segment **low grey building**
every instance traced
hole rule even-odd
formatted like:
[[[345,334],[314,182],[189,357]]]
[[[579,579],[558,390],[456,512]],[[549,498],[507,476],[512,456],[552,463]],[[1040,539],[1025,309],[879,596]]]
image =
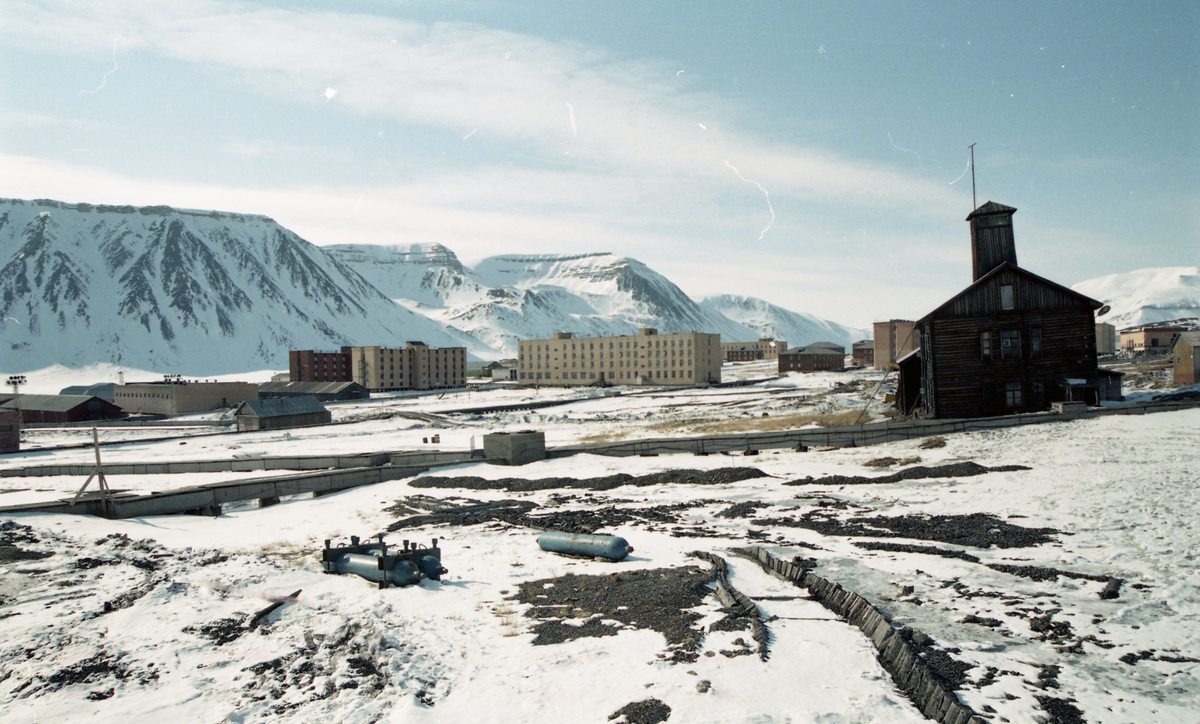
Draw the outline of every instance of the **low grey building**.
[[[320,402],[336,401],[359,400],[369,399],[370,395],[368,389],[356,382],[348,381],[324,382],[293,382],[273,381],[259,385],[259,399],[281,398],[311,396],[316,397]]]
[[[312,396],[245,401],[237,408],[235,415],[239,432],[246,431],[271,430],[326,424],[331,423],[331,414],[319,400]]]

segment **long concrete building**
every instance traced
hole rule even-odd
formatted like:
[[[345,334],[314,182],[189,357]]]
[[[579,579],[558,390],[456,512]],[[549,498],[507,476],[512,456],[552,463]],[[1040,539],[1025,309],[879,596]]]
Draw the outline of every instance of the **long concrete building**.
[[[258,385],[244,382],[215,382],[191,381],[176,377],[169,377],[160,382],[118,384],[113,386],[113,402],[128,414],[148,414],[175,415],[204,412],[240,404],[245,401],[258,398]]]
[[[671,385],[682,386],[721,382],[722,352],[719,333],[692,333],[660,334],[653,328],[642,328],[634,335],[576,338],[569,332],[555,333],[552,339],[518,341],[518,381],[530,384],[565,386],[587,385],[603,382],[619,385]]]
[[[465,387],[466,381],[466,347],[432,348],[419,341],[408,341],[403,348],[388,348],[380,346],[345,346],[336,352],[323,352],[312,350],[289,350],[290,382],[355,382],[371,391],[421,390]]]

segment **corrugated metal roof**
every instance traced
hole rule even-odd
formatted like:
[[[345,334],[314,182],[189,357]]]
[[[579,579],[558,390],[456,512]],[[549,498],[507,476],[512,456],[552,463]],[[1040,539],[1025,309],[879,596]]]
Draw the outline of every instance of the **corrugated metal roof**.
[[[282,393],[320,395],[333,395],[338,394],[349,388],[356,386],[361,387],[358,383],[350,381],[320,382],[269,382],[259,385],[260,394]]]
[[[252,414],[260,418],[266,418],[326,412],[327,408],[316,398],[311,396],[251,400],[245,401],[237,410],[235,415]]]
[[[1179,340],[1186,340],[1189,345],[1194,349],[1200,347],[1200,331],[1187,331],[1179,334],[1179,335],[1173,343],[1172,348],[1174,350],[1174,345],[1178,343]]]
[[[11,409],[34,410],[53,412],[68,412],[93,399],[101,399],[90,395],[57,395],[23,394],[14,399],[11,395],[0,406]]]

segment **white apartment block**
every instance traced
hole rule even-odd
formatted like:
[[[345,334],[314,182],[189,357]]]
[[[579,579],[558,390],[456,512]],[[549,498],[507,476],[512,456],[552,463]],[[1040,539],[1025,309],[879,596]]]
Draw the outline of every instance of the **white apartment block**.
[[[388,348],[377,346],[351,347],[351,374],[354,381],[373,391],[412,390],[422,390],[448,388],[460,388],[466,385],[466,347],[440,348],[430,348],[423,343],[410,341],[402,348]]]
[[[697,333],[659,334],[654,328],[642,328],[634,335],[576,338],[567,332],[555,333],[550,340],[521,340],[518,344],[518,383],[565,386],[587,385],[603,381],[616,385],[675,385],[682,386],[720,382],[723,357],[719,333]]]

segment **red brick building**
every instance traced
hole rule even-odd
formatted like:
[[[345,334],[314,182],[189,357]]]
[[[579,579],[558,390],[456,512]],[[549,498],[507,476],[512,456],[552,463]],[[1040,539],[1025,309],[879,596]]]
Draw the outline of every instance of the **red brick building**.
[[[340,352],[320,352],[312,350],[293,350],[289,352],[289,370],[291,382],[346,382],[353,381],[351,365],[351,347],[342,347]]]

